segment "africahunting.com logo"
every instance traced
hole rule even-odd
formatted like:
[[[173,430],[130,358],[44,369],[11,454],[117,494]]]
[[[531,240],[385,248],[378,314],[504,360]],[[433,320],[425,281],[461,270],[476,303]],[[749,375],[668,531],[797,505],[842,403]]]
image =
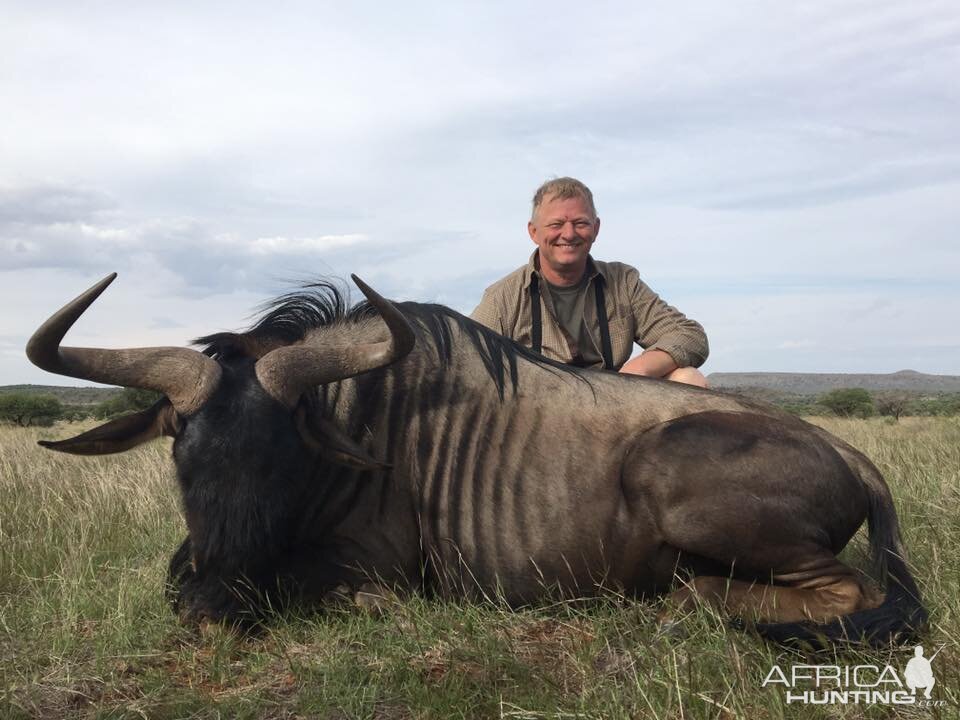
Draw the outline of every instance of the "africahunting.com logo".
[[[839,704],[877,704],[910,705],[922,707],[943,707],[947,701],[933,699],[932,692],[936,682],[931,663],[944,645],[928,658],[924,657],[924,648],[918,645],[902,672],[890,665],[815,665],[797,664],[785,667],[774,665],[762,682],[762,687],[780,687],[785,694],[785,702],[816,705]]]

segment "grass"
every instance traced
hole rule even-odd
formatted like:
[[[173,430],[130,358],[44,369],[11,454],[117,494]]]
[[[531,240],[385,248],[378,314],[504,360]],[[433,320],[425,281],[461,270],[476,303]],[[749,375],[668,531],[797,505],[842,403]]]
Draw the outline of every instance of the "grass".
[[[0,718],[530,718],[876,718],[896,716],[890,707],[786,705],[782,690],[760,685],[774,663],[785,667],[804,659],[731,629],[705,607],[686,619],[681,636],[659,637],[654,620],[657,605],[619,597],[512,612],[494,606],[407,598],[383,617],[355,611],[276,617],[263,636],[249,640],[218,629],[201,635],[181,626],[164,602],[162,588],[168,558],[184,535],[167,441],[157,442],[114,457],[78,458],[41,450],[35,440],[65,436],[77,428],[1,428],[0,433]],[[934,663],[936,699],[947,701],[944,707],[902,710],[906,717],[960,718],[960,418],[906,418],[895,424],[881,420],[817,420],[867,453],[883,471],[896,497],[907,546],[932,618],[927,647],[946,646]],[[893,648],[868,654],[846,653],[838,664],[891,664],[901,671],[912,652]],[[862,537],[847,552],[862,567]]]

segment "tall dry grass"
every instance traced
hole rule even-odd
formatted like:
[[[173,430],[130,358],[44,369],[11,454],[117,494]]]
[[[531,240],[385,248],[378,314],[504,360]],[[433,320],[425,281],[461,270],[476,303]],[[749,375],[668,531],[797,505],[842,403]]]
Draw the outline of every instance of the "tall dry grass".
[[[184,535],[167,440],[115,457],[81,458],[44,451],[34,444],[41,438],[63,437],[79,428],[0,429],[0,718],[54,717],[446,718],[451,717],[544,718],[853,718],[890,716],[884,708],[787,706],[781,692],[760,685],[773,663],[791,664],[797,657],[728,627],[706,608],[688,617],[679,636],[659,637],[654,621],[656,605],[617,597],[513,613],[493,606],[406,599],[384,618],[356,612],[277,616],[266,636],[246,640],[223,632],[201,637],[178,624],[161,596],[167,560]],[[899,422],[839,420],[817,421],[866,452],[884,472],[896,498],[911,559],[933,618],[927,646],[947,645],[936,661],[937,695],[947,706],[914,712],[915,717],[960,718],[960,561],[960,420],[907,418]],[[893,647],[886,652],[844,654],[841,661],[905,664],[911,653]]]

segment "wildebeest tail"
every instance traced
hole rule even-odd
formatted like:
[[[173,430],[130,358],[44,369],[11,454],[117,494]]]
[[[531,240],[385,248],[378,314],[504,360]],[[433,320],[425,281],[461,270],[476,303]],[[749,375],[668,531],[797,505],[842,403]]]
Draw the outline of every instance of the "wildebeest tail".
[[[929,617],[922,604],[920,592],[906,564],[897,517],[889,489],[879,472],[867,459],[857,453],[852,457],[847,453],[842,454],[864,483],[869,499],[868,524],[871,555],[877,577],[887,588],[882,604],[874,608],[856,611],[825,624],[805,623],[760,623],[755,628],[761,636],[782,644],[819,648],[841,643],[864,643],[874,646],[882,646],[892,642],[906,642],[917,636]]]

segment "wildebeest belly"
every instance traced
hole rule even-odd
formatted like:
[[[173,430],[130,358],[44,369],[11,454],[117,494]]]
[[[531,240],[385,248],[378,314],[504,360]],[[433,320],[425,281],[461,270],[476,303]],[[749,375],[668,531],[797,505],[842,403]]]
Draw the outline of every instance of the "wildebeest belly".
[[[621,490],[620,468],[610,464],[589,474],[569,468],[554,467],[552,475],[539,470],[510,476],[507,472],[487,481],[465,482],[454,500],[441,507],[427,507],[420,521],[428,554],[428,580],[444,594],[506,601],[510,605],[528,604],[549,596],[590,596],[605,588],[635,594],[653,592],[669,584],[675,566],[676,554],[658,544],[650,522],[650,514],[644,502],[627,503]]]

